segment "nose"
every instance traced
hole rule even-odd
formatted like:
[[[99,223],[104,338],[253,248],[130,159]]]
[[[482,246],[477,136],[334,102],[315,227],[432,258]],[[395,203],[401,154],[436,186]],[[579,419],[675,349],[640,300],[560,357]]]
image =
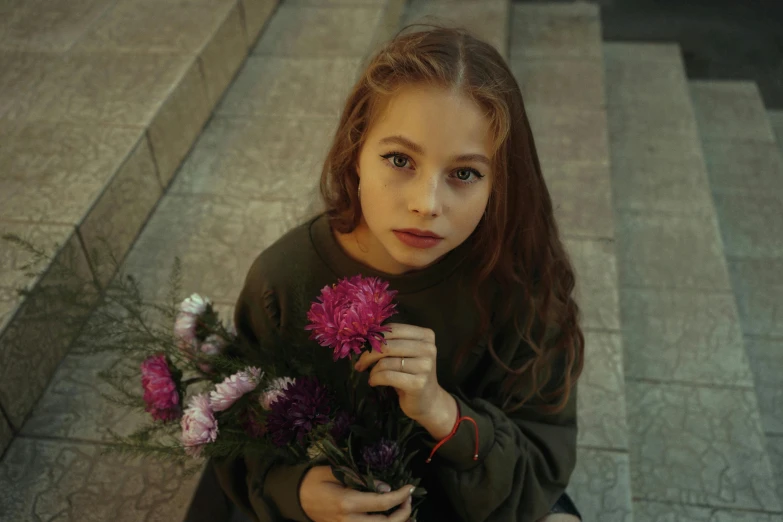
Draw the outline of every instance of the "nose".
[[[426,177],[422,176],[418,183],[413,183],[410,189],[408,200],[409,210],[422,216],[436,216],[442,214],[443,206],[439,176]]]

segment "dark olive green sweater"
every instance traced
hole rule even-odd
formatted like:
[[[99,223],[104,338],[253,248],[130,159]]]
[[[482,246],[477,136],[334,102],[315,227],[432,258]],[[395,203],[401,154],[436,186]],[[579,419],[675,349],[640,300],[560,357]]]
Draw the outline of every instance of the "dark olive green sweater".
[[[327,218],[323,214],[290,231],[259,255],[251,267],[236,306],[235,321],[237,332],[250,345],[279,346],[281,357],[290,349],[321,350],[324,364],[334,368],[334,382],[345,382],[349,365],[334,365],[330,350],[308,339],[306,312],[323,287],[334,283],[340,278],[359,274],[384,278],[397,293],[398,312],[390,321],[406,323],[433,329],[436,338],[438,379],[441,386],[455,397],[463,415],[473,417],[479,428],[479,460],[473,461],[475,429],[471,422],[462,422],[455,435],[438,449],[430,465],[423,462],[437,442],[427,436],[414,460],[414,469],[429,492],[417,518],[421,522],[463,520],[467,522],[533,522],[547,513],[568,484],[576,459],[576,389],[566,409],[558,415],[543,416],[526,407],[509,416],[500,409],[498,386],[505,374],[486,350],[486,340],[478,343],[455,376],[450,365],[460,345],[475,334],[479,315],[463,282],[472,268],[466,260],[466,243],[435,264],[422,270],[402,275],[389,275],[372,269],[348,257],[332,234]],[[214,462],[221,485],[232,500],[262,522],[291,520],[309,522],[299,503],[298,487],[309,465],[292,466],[239,459],[230,462]],[[530,355],[530,348],[521,340],[512,324],[493,324],[493,346],[501,359],[515,368]]]

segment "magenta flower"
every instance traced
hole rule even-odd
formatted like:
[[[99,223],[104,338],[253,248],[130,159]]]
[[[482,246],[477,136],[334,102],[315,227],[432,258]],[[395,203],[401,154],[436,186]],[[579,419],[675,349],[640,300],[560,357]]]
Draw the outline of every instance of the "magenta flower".
[[[223,382],[216,385],[215,389],[210,394],[210,402],[213,412],[224,411],[228,409],[241,397],[247,393],[254,390],[259,384],[262,374],[261,369],[254,367],[249,367],[244,370],[238,372],[226,378]]]
[[[271,404],[283,395],[286,388],[295,382],[291,377],[282,377],[273,380],[271,384],[261,396],[260,399],[260,404],[264,410],[271,410]]]
[[[331,287],[327,286],[323,288],[317,302],[313,303],[307,315],[310,322],[304,329],[312,331],[310,339],[318,341],[321,346],[330,347],[334,350],[334,360],[349,357],[352,353],[359,354],[368,342],[374,351],[381,352],[381,345],[385,343],[382,333],[390,331],[389,327],[382,326],[383,322],[396,312],[393,299],[397,292],[388,290],[389,283],[376,278],[363,278],[358,275],[340,281]]]
[[[271,404],[271,410],[266,419],[266,428],[274,444],[280,447],[285,446],[295,439],[301,445],[306,437],[317,425],[330,423],[331,399],[329,390],[313,377],[302,377],[297,379],[285,389],[283,395]]]
[[[190,401],[188,407],[185,411],[181,421],[182,435],[181,440],[187,454],[195,457],[200,456],[203,446],[216,440],[218,432],[218,423],[211,408],[209,397],[205,393],[194,396]]]
[[[156,420],[169,421],[178,418],[181,414],[180,398],[178,390],[165,356],[161,354],[147,358],[141,365],[142,383],[144,391],[143,399],[146,405],[145,409]]]

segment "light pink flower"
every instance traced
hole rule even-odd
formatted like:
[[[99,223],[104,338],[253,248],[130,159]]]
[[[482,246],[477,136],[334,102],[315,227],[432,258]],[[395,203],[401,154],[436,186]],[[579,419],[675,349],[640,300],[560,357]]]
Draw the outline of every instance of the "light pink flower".
[[[257,387],[262,375],[261,369],[254,367],[249,367],[244,370],[238,372],[228,377],[221,383],[216,385],[215,389],[210,394],[210,402],[213,411],[223,411],[229,408],[241,397],[245,394],[253,390]]]
[[[181,421],[182,435],[182,442],[187,454],[195,457],[200,456],[203,446],[216,440],[218,433],[218,423],[210,406],[210,401],[206,393],[192,397]]]
[[[200,319],[210,308],[212,303],[209,299],[194,293],[180,303],[180,310],[177,315],[174,328],[175,334],[179,341],[179,346],[182,351],[190,352],[198,350],[200,342],[198,335],[198,328]]]
[[[276,401],[279,397],[283,395],[284,391],[287,387],[295,382],[295,380],[289,377],[282,377],[274,380],[272,382],[265,392],[260,396],[260,402],[263,409],[267,410],[271,410],[271,404]]]
[[[313,303],[307,315],[310,322],[304,329],[312,331],[310,338],[319,342],[322,346],[331,347],[334,351],[334,360],[349,357],[352,353],[359,354],[368,342],[374,350],[380,352],[384,340],[382,332],[390,331],[390,327],[385,327],[381,324],[397,311],[393,299],[397,292],[388,290],[389,283],[376,278],[363,278],[358,275],[340,281],[331,287],[327,286],[323,288],[317,302]]]
[[[212,304],[211,300],[196,293],[195,293],[181,302],[180,307],[180,312],[186,313],[197,316],[201,315],[207,311],[208,307]]]
[[[224,339],[218,335],[212,334],[207,337],[200,347],[201,352],[207,355],[216,355],[221,353],[225,347],[226,343]]]
[[[142,383],[144,391],[143,399],[146,405],[145,410],[156,420],[169,421],[178,418],[182,412],[179,394],[167,361],[165,356],[161,354],[149,357],[141,363]]]

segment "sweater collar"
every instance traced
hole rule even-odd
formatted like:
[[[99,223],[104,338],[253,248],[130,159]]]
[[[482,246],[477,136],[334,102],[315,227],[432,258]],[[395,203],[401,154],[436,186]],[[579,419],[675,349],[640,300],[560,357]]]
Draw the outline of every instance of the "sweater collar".
[[[468,241],[464,242],[459,246],[451,251],[438,262],[426,268],[400,275],[388,274],[372,268],[348,256],[335,238],[326,214],[322,213],[310,223],[310,235],[311,241],[316,251],[332,272],[339,278],[349,277],[360,274],[366,277],[377,277],[389,282],[390,288],[402,294],[418,292],[438,284],[446,279],[457,269],[467,256],[469,249]]]

